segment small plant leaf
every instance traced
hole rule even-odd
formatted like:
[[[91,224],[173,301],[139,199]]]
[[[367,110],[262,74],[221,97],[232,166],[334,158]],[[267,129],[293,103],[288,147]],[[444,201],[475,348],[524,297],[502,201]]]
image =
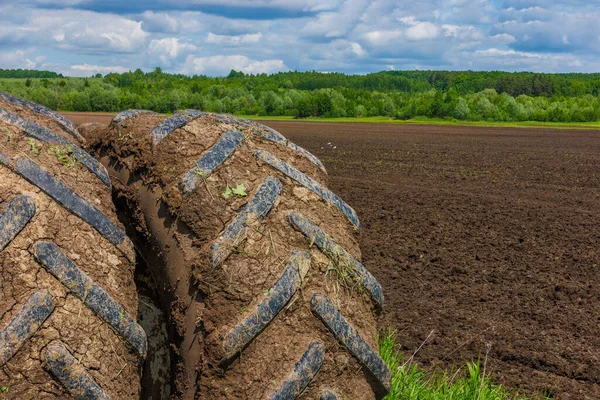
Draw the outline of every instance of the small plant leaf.
[[[232,194],[232,190],[228,185],[227,187],[223,193],[222,192],[222,196],[226,199],[228,199]]]
[[[36,144],[36,143],[33,139],[29,138],[27,140],[28,145],[29,143],[31,153],[35,156],[37,156],[39,153],[39,149]]]
[[[234,188],[232,189],[232,193],[237,195],[241,197],[243,197],[247,196],[246,189],[246,188],[243,184],[239,184]]]
[[[52,152],[54,152],[57,159],[68,168],[72,168],[76,165],[76,161],[73,155],[73,148],[69,145],[64,146],[50,146],[49,149]]]
[[[246,197],[247,195],[246,188],[244,184],[238,184],[233,188],[231,188],[228,184],[225,190],[222,194],[222,196],[226,199],[227,199],[233,195],[236,195],[240,197]]]

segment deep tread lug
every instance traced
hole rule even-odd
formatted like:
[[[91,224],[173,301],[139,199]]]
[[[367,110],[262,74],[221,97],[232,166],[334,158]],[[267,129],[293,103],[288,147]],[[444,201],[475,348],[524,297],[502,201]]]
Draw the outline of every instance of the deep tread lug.
[[[75,139],[81,143],[85,143],[85,139],[81,135],[73,123],[58,113],[47,108],[24,99],[13,96],[5,92],[0,91],[0,98],[10,103],[15,104],[32,111],[49,117],[55,121],[68,133]]]
[[[282,185],[278,179],[266,176],[265,181],[260,187],[256,194],[243,208],[228,226],[223,231],[210,247],[211,253],[210,261],[213,266],[217,266],[224,262],[243,238],[247,228],[247,222],[254,220],[262,220],[269,213],[281,191]]]
[[[82,364],[68,351],[62,343],[52,343],[46,348],[45,367],[51,374],[55,376],[76,400],[110,400],[110,398],[86,371]]]
[[[93,227],[120,250],[132,263],[135,259],[135,255],[132,244],[123,231],[96,207],[83,198],[31,160],[26,158],[17,158],[15,164],[15,170],[28,181],[38,187],[56,201],[66,208],[67,210],[81,218]]]
[[[321,197],[326,201],[340,210],[357,229],[360,230],[360,223],[354,210],[338,196],[316,181],[268,152],[263,150],[259,150],[255,152],[255,156],[260,160],[268,164],[277,170],[309,189]]]
[[[378,381],[387,395],[391,386],[391,374],[389,369],[385,363],[372,348],[346,320],[333,305],[329,299],[325,296],[320,294],[314,294],[310,302],[312,310],[323,322],[339,341],[345,345],[350,351],[368,370]]]
[[[163,139],[175,130],[183,126],[191,120],[198,116],[184,112],[180,112],[164,120],[154,128],[151,130],[150,135],[152,142],[155,146],[160,143]]]
[[[147,342],[146,335],[143,329],[128,313],[99,286],[93,281],[81,270],[52,242],[37,242],[34,247],[34,254],[37,260],[68,289],[96,314],[110,325],[136,352],[140,357],[145,358],[147,350]]]
[[[240,131],[229,131],[224,133],[222,137],[208,150],[180,180],[179,184],[182,190],[185,194],[189,194],[196,189],[198,182],[209,175],[232,155],[243,140],[244,136]]]
[[[185,109],[183,110],[178,110],[174,113],[177,114],[186,115],[186,114],[194,117],[198,117],[204,115],[221,115],[219,114],[210,114],[210,113],[197,110],[193,109]]]
[[[266,140],[288,147],[291,149],[307,158],[309,161],[319,168],[322,172],[327,173],[326,169],[320,160],[310,152],[290,141],[278,132],[275,130],[262,124],[253,122],[258,126],[264,130],[260,131],[254,129],[252,133],[261,137]]]
[[[7,155],[1,152],[0,153],[0,164],[2,164],[12,169],[13,169],[13,160]]]
[[[54,309],[54,298],[45,290],[33,293],[18,313],[8,324],[5,328],[0,331],[0,366],[2,366],[13,357],[16,352],[20,349],[29,338],[31,338],[43,323],[50,315]]]
[[[0,120],[17,127],[22,130],[26,135],[49,144],[54,145],[70,146],[73,152],[74,158],[81,162],[86,168],[100,179],[107,187],[111,188],[111,182],[105,167],[101,164],[89,154],[74,143],[53,132],[47,128],[41,126],[33,122],[0,108]]]
[[[295,364],[293,371],[287,380],[286,379],[280,387],[270,398],[272,400],[291,400],[297,398],[313,379],[320,369],[324,361],[325,349],[324,345],[319,342],[312,342],[301,358],[299,362]]]
[[[230,124],[235,124],[240,121],[249,125],[260,128],[260,130],[256,129],[252,129],[253,134],[267,140],[289,148],[302,155],[305,157],[322,171],[326,174],[327,172],[321,161],[310,152],[290,141],[277,131],[265,125],[246,119],[223,114],[216,114],[199,111],[198,110],[187,109],[176,112],[192,115],[196,117],[204,115],[210,115],[222,122]]]
[[[381,308],[384,302],[383,290],[380,284],[372,274],[360,263],[353,257],[341,246],[337,243],[327,234],[310,220],[297,211],[292,211],[289,216],[289,220],[292,226],[298,230],[303,234],[321,250],[324,254],[330,258],[338,258],[342,257],[352,263],[356,275],[372,297]]]
[[[225,353],[223,363],[227,364],[235,357],[259,335],[273,320],[294,295],[300,286],[310,267],[310,256],[305,251],[293,251],[291,259],[280,278],[270,289],[266,298],[258,304],[254,310],[241,321],[234,326],[225,336],[223,342],[223,346]]]
[[[132,109],[120,112],[114,116],[111,122],[111,123],[116,124],[120,124],[124,122],[126,120],[135,116],[142,114],[156,114],[154,111],[137,109]]]
[[[31,197],[22,195],[14,197],[10,202],[5,212],[0,215],[0,250],[3,250],[18,234],[27,224],[34,215],[35,215],[36,209],[35,203]]]

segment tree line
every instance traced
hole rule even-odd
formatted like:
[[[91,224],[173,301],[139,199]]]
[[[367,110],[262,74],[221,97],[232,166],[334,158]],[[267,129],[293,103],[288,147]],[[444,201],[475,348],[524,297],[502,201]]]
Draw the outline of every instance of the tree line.
[[[600,120],[600,74],[551,74],[457,71],[387,71],[364,75],[348,75],[339,73],[291,72],[251,75],[233,71],[226,77],[190,76],[164,73],[158,68],[147,74],[140,70],[119,74],[114,73],[86,78],[69,78],[61,76],[31,75],[4,79],[14,71],[28,70],[0,70],[0,89],[58,110],[67,111],[96,111],[115,112],[130,108],[146,109],[166,113],[185,107],[214,112],[249,115],[309,117],[358,117],[381,116],[402,119],[423,117],[467,120],[508,121],[589,122]]]
[[[63,78],[63,75],[55,72],[50,71],[46,71],[23,69],[0,69],[0,78]]]

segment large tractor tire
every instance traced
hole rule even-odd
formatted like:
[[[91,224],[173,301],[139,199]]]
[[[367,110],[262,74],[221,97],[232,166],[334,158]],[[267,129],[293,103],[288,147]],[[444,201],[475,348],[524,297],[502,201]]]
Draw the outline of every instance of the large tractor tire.
[[[185,110],[168,117],[139,109],[119,113],[108,127],[93,125],[80,129],[113,178],[118,199],[129,211],[131,236],[149,266],[170,321],[174,358],[174,396],[183,399],[372,399],[384,397],[390,386],[390,371],[378,355],[375,317],[383,302],[382,287],[360,263],[358,236],[360,225],[355,211],[325,187],[327,178],[323,165],[311,154],[285,139],[281,134],[263,125],[232,117]]]
[[[76,128],[70,122],[48,109],[0,92],[0,399],[140,399],[140,369],[147,350],[145,332],[136,321],[138,301],[134,279],[135,251],[117,219],[111,196],[111,185],[106,169],[81,148],[83,140]]]

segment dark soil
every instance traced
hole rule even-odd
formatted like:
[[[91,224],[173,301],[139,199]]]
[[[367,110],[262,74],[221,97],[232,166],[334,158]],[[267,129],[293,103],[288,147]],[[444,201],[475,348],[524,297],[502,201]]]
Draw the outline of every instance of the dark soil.
[[[364,227],[361,242],[364,264],[383,284],[386,297],[385,313],[380,320],[380,328],[396,328],[402,349],[409,355],[426,342],[414,358],[423,365],[441,368],[461,367],[469,360],[487,357],[487,367],[497,382],[525,393],[545,393],[561,399],[600,398],[600,338],[597,332],[600,318],[600,131],[593,131],[356,124],[277,122],[265,122],[324,161],[330,175],[329,187],[355,208]]]

